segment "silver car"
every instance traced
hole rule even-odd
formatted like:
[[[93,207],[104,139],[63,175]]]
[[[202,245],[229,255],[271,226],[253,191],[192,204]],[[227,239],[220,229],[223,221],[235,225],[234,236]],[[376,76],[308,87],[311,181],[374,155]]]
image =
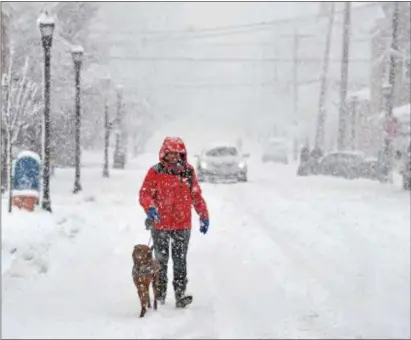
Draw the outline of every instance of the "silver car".
[[[222,145],[220,146],[214,146],[204,150],[200,155],[195,155],[198,159],[196,172],[199,181],[222,179],[234,179],[241,182],[247,182],[247,164],[245,158],[249,158],[248,154],[241,155],[235,146]]]

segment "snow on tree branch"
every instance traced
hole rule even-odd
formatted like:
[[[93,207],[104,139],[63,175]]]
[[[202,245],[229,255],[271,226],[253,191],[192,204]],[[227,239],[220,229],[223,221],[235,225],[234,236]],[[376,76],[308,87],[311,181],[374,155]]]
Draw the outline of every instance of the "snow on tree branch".
[[[3,121],[8,134],[8,138],[12,145],[14,144],[21,130],[30,123],[31,119],[39,112],[39,106],[35,103],[35,98],[37,91],[37,85],[31,80],[27,78],[27,72],[29,64],[29,58],[26,59],[22,72],[15,72],[13,69],[13,53],[12,56],[7,77],[5,77],[3,85],[3,92],[5,105],[3,105],[4,109],[3,114]]]

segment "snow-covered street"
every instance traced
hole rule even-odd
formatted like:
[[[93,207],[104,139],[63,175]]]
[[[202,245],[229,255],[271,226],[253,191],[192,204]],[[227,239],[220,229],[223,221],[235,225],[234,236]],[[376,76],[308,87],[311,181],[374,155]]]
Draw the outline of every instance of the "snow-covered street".
[[[347,180],[317,176],[304,178],[295,176],[295,165],[264,165],[251,159],[249,183],[201,184],[210,212],[210,231],[206,236],[198,233],[198,217],[194,214],[193,231],[189,251],[189,290],[194,296],[194,303],[185,310],[175,310],[170,279],[167,303],[156,312],[150,310],[145,319],[139,319],[140,304],[131,276],[133,244],[148,242],[149,235],[144,226],[144,212],[138,204],[138,191],[148,166],[157,162],[155,153],[136,160],[123,171],[111,171],[111,179],[103,179],[100,168],[84,168],[82,172],[83,192],[78,196],[71,194],[75,171],[58,169],[52,180],[53,215],[38,211],[32,214],[17,211],[10,215],[5,212],[6,200],[2,199],[2,337],[7,338],[355,338],[410,338],[410,196],[399,187],[366,180]]]

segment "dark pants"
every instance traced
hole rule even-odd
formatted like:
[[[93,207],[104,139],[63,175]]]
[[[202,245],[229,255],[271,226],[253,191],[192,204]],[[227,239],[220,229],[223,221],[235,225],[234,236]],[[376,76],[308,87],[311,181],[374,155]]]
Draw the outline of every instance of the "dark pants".
[[[165,231],[152,229],[152,237],[154,245],[155,257],[160,263],[161,267],[158,287],[159,291],[159,298],[164,299],[166,295],[168,278],[167,279],[167,274],[169,255],[169,250],[170,238],[171,240],[171,249],[173,264],[173,273],[174,271],[173,284],[174,290],[177,298],[185,293],[188,281],[187,276],[187,254],[191,230],[192,229],[187,229],[171,231]]]

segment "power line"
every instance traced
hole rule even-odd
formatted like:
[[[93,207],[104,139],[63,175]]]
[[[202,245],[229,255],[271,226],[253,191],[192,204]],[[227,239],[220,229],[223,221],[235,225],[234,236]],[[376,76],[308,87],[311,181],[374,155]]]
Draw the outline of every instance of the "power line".
[[[145,36],[153,36],[165,34],[164,39],[185,39],[221,36],[231,34],[236,34],[247,33],[251,31],[270,28],[274,26],[282,25],[290,23],[301,24],[316,19],[320,20],[324,18],[317,15],[310,14],[304,16],[266,21],[236,25],[211,27],[207,28],[199,29],[164,30],[126,31],[118,32],[107,30],[94,30],[89,33],[100,33],[106,35],[122,35]],[[380,6],[378,3],[371,3],[373,2],[356,7],[355,10],[360,10],[371,7]],[[344,14],[343,10],[335,11],[335,15]],[[180,34],[180,36],[171,37],[169,36],[175,34]],[[163,39],[157,39],[156,41],[160,41]]]
[[[275,37],[275,42],[270,41],[256,42],[249,41],[227,42],[219,42],[215,41],[207,42],[201,41],[201,47],[212,47],[245,46],[265,46],[270,47],[270,46],[274,47],[278,45],[277,41],[279,38],[286,39],[292,39],[294,35],[282,35]],[[351,39],[352,43],[368,43],[372,40],[370,38],[358,36],[360,37]],[[325,44],[325,40],[316,39],[316,35],[310,35],[310,37],[306,36],[302,38],[313,38],[309,43]],[[167,44],[175,46],[176,42],[173,40],[163,40],[164,44],[167,45]],[[129,44],[129,41],[116,41],[116,45],[122,46],[125,44]],[[181,41],[178,43],[187,43],[187,41]],[[111,43],[105,39],[105,40],[104,42]]]
[[[274,62],[293,63],[294,61],[293,59],[285,58],[266,58],[262,59],[254,58],[206,58],[184,57],[174,57],[170,56],[164,57],[150,57],[140,56],[142,57],[135,56],[131,57],[123,56],[109,56],[110,59],[117,60],[125,60],[140,62],[184,62],[223,63],[227,62],[254,63]],[[302,58],[298,60],[301,63],[318,63],[323,60],[319,58]],[[368,63],[372,61],[369,59],[362,59],[359,58],[355,59],[351,59],[350,62],[361,62]],[[335,62],[340,63],[342,59],[330,59],[330,62]]]
[[[184,83],[162,84],[150,84],[149,86],[155,87],[156,91],[161,90],[168,90],[172,89],[181,90],[191,90],[212,89],[212,88],[220,90],[224,89],[241,88],[276,88],[278,93],[288,92],[288,86],[292,86],[287,82],[247,82],[242,83]],[[313,79],[298,83],[298,87],[307,86],[320,83],[320,79]],[[127,86],[127,90],[132,90],[139,87],[133,86]]]

